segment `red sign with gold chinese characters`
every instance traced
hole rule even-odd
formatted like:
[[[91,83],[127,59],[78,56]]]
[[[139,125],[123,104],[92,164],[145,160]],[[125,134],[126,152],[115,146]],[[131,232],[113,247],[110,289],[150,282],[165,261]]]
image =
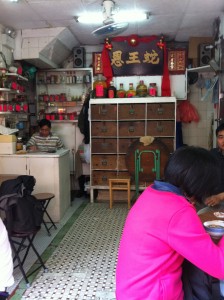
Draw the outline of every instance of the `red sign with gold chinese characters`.
[[[124,40],[117,41],[112,38],[111,44],[112,46],[109,52],[111,64],[113,71],[114,76],[123,76],[146,75],[163,75],[163,47],[160,47],[158,38],[154,39],[150,41],[139,42],[133,43],[131,39],[130,41],[124,39]]]
[[[94,75],[101,74],[103,73],[103,69],[102,65],[101,54],[100,52],[94,52],[93,55],[93,71]]]
[[[168,68],[170,73],[175,74],[185,74],[186,66],[186,49],[172,49],[174,50],[168,49]]]

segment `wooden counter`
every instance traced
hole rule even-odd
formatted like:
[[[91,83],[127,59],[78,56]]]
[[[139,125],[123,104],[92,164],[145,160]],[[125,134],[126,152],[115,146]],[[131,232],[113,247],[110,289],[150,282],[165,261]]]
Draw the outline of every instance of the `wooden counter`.
[[[59,222],[70,205],[71,200],[70,197],[70,178],[69,155],[69,150],[61,149],[54,153],[37,152],[17,155],[18,154],[0,155],[0,174],[10,174],[31,175],[35,177],[36,183],[33,193],[40,193],[47,192],[55,194],[55,198],[52,199],[49,205],[48,210],[54,222]]]

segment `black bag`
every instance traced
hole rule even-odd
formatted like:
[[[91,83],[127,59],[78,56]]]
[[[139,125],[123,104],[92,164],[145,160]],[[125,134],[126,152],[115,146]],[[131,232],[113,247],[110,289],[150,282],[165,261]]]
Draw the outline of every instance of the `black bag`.
[[[41,203],[37,201],[35,197],[31,195],[26,195],[23,197],[19,197],[17,200],[17,204],[13,205],[10,210],[6,212],[6,220],[10,220],[11,226],[8,223],[7,229],[9,229],[15,232],[21,232],[25,233],[28,232],[35,230],[39,227],[40,227],[43,219],[43,211]]]
[[[35,184],[35,178],[32,176],[25,175],[17,177],[16,179],[7,180],[3,182],[0,188],[0,208],[5,211],[6,217],[6,227],[10,235],[11,231],[23,233],[31,232],[36,230],[40,227],[43,220],[43,208],[41,202],[37,201],[35,197],[31,195],[33,188]]]

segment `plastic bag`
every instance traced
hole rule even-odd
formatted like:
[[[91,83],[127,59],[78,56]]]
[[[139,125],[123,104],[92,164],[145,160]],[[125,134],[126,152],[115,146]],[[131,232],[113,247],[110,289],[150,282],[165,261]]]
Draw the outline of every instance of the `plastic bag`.
[[[197,111],[197,110],[193,104],[191,104],[189,100],[183,100],[185,101],[181,101],[177,108],[179,111],[179,117],[181,122],[185,123],[189,123],[193,121],[195,122],[199,122],[199,115]]]

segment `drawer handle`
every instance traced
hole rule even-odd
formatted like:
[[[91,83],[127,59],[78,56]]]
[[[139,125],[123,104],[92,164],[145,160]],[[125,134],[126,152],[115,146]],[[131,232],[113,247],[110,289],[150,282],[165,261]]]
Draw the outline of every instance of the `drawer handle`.
[[[163,107],[159,107],[157,110],[157,113],[160,115],[164,113],[164,108]]]
[[[100,114],[105,115],[107,114],[107,110],[106,105],[102,105],[100,110]]]
[[[129,126],[129,132],[134,132],[134,126]]]
[[[107,132],[107,127],[105,126],[101,128],[101,132],[105,132],[103,133]]]
[[[135,114],[135,110],[132,108],[130,108],[129,111],[129,115],[134,115]]]
[[[103,182],[107,182],[107,176],[102,176],[102,180]]]
[[[163,126],[162,125],[157,123],[157,127],[156,127],[158,132],[163,132]]]
[[[105,142],[105,143],[100,144],[102,145],[102,148],[108,148],[109,144]]]
[[[107,166],[107,160],[105,159],[101,161],[101,165],[103,166]]]

